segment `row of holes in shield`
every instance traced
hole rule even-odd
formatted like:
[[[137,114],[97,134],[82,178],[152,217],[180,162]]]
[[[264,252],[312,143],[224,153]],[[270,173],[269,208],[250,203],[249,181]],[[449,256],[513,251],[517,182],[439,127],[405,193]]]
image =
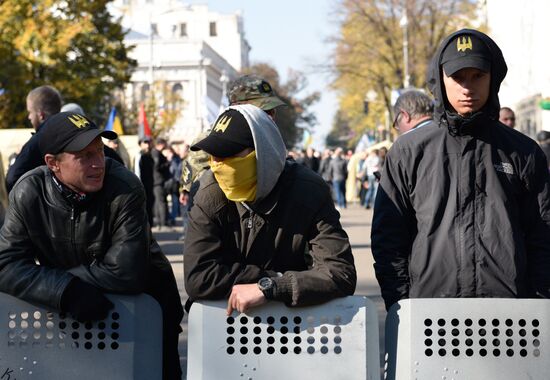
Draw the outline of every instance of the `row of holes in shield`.
[[[65,314],[60,314],[58,325],[59,329],[58,334],[60,347],[65,347],[65,340],[68,333],[67,329],[72,329],[70,336],[73,340],[71,347],[76,348],[80,346],[78,340],[82,337],[87,340],[83,346],[87,349],[92,349],[93,345],[91,341],[94,335],[91,330],[95,327],[101,331],[96,331],[98,341],[97,346],[100,350],[105,349],[107,345],[104,341],[106,338],[110,337],[112,341],[110,345],[111,349],[117,350],[119,346],[118,340],[119,336],[118,330],[120,326],[118,321],[120,316],[117,312],[113,312],[110,316],[112,320],[109,326],[112,331],[109,334],[103,330],[108,329],[108,321],[88,322],[80,323],[73,320],[66,320]],[[53,340],[55,327],[54,318],[54,314],[50,312],[44,313],[36,310],[32,315],[27,312],[15,313],[10,311],[8,326],[9,328],[8,337],[11,343],[18,335],[20,339],[20,344],[25,344],[30,335],[27,329],[33,326],[32,337],[38,341],[43,336],[48,340]],[[46,342],[45,347],[51,347],[51,342]],[[81,331],[81,327],[88,331]],[[33,342],[34,346],[39,342]],[[22,329],[17,331],[18,326]],[[45,331],[41,328],[45,326]]]
[[[261,317],[257,316],[250,320],[244,316],[238,319],[231,317],[227,318],[227,332],[228,336],[226,340],[228,345],[227,350],[227,354],[234,354],[236,350],[233,346],[237,341],[234,334],[238,331],[241,335],[238,342],[242,345],[239,350],[241,354],[247,354],[249,350],[245,345],[251,340],[255,345],[251,351],[259,355],[262,351],[262,338],[259,336],[262,332],[262,327],[269,336],[265,340],[268,346],[265,350],[269,354],[274,354],[276,349],[272,346],[277,342],[273,335],[277,330],[281,335],[278,340],[281,344],[279,351],[283,354],[289,353],[289,348],[285,345],[292,343],[296,345],[292,351],[296,354],[300,354],[303,349],[299,346],[302,342],[301,336],[295,336],[292,340],[285,335],[288,333],[300,334],[301,330],[302,317],[296,316],[290,320],[287,316],[283,316],[278,320],[271,316],[264,319],[268,326],[259,326],[263,322]],[[335,325],[332,329],[335,335],[333,341],[335,345],[333,349],[336,354],[340,354],[342,351],[341,343],[342,339],[340,335],[341,331],[341,326],[337,325],[342,321],[338,315],[334,320]],[[324,334],[329,334],[329,328],[323,325],[319,327],[319,332],[324,335],[317,340],[322,344],[319,350],[322,354],[327,354],[330,350],[328,346],[329,342],[329,338]],[[316,348],[312,345],[316,342],[316,337],[309,335],[306,340],[308,346],[305,350],[310,354],[316,353]],[[314,334],[315,328],[312,326],[315,321],[313,317],[306,317],[306,330],[308,334]],[[320,323],[329,323],[329,318],[320,318]],[[254,336],[252,339],[246,336],[250,330]],[[295,326],[286,326],[294,322]],[[280,325],[275,328],[276,323]]]
[[[507,319],[502,322],[498,319],[493,319],[489,321],[485,319],[479,319],[475,327],[473,319],[465,319],[464,321],[454,318],[449,323],[444,319],[437,319],[437,326],[432,319],[425,319],[424,324],[426,328],[423,334],[427,337],[424,342],[426,347],[425,352],[426,356],[432,356],[436,352],[441,356],[445,356],[449,349],[452,356],[460,356],[462,350],[469,357],[474,356],[476,352],[483,357],[491,353],[496,357],[502,354],[511,357],[518,352],[520,356],[527,357],[531,348],[533,356],[540,357],[540,341],[537,337],[541,334],[539,328],[540,323],[538,319],[534,319],[529,322],[524,319],[515,320]],[[451,337],[449,341],[452,346],[445,347],[448,342],[445,338],[447,334],[449,328]],[[502,330],[504,336],[502,343],[499,337]],[[435,340],[440,348],[433,347]],[[477,349],[473,348],[475,341],[478,345]],[[528,330],[534,339],[528,337]],[[527,347],[530,341],[533,347]],[[462,341],[466,348],[460,345]],[[516,341],[512,338],[516,335]],[[519,345],[514,348],[515,343]]]

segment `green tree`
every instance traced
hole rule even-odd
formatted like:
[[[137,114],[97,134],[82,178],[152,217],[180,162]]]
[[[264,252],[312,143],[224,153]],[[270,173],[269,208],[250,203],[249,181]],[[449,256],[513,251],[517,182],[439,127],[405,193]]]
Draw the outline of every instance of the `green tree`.
[[[125,33],[118,21],[113,19],[106,7],[110,0],[85,1],[81,0],[5,0],[0,3],[0,26],[2,30],[0,37],[0,84],[3,89],[0,101],[0,128],[24,126],[26,115],[25,96],[31,89],[43,84],[50,84],[58,88],[66,102],[77,102],[98,124],[103,124],[109,112],[110,102],[116,89],[122,88],[129,80],[136,62],[128,57],[128,49],[123,42]]]
[[[365,130],[374,129],[377,125],[392,119],[391,90],[403,87],[404,78],[403,39],[404,29],[400,24],[403,14],[407,14],[408,48],[410,87],[425,88],[427,66],[441,40],[450,33],[464,27],[472,27],[472,20],[476,20],[475,14],[476,6],[475,2],[468,0],[340,0],[338,4],[338,15],[340,22],[339,34],[333,39],[335,44],[332,66],[332,70],[335,75],[334,88],[339,94],[340,119],[346,120],[357,139]],[[369,113],[365,116],[363,109],[365,94],[371,89],[377,94],[376,101],[369,104]],[[338,135],[339,124],[334,123],[332,135]],[[350,146],[356,141],[352,139]]]
[[[284,107],[278,107],[276,115],[276,121],[284,141],[288,148],[293,148],[301,138],[304,130],[312,131],[317,123],[316,115],[309,108],[320,99],[320,94],[316,92],[300,96],[307,87],[307,80],[303,73],[291,70],[285,83],[281,83],[279,75],[276,69],[272,66],[266,63],[257,63],[248,68],[243,74],[254,74],[263,78],[269,82],[277,94],[288,106]]]

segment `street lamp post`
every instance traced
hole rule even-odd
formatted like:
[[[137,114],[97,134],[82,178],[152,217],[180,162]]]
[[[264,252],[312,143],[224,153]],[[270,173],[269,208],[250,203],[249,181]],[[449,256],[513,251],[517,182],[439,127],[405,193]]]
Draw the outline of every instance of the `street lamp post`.
[[[219,79],[222,86],[222,95],[220,101],[220,112],[221,112],[225,109],[228,104],[227,99],[227,86],[229,82],[229,78],[225,69],[223,69],[221,75]]]
[[[404,72],[403,87],[407,89],[410,85],[409,67],[408,60],[408,20],[406,10],[404,10],[404,13],[400,21],[400,25],[403,29],[403,40]]]

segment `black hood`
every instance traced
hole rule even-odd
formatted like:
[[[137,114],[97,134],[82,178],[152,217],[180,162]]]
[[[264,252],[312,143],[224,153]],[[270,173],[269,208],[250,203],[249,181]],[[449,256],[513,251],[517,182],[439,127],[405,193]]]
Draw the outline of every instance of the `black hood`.
[[[450,35],[443,40],[436,52],[429,66],[427,76],[427,84],[435,99],[434,116],[434,120],[441,126],[446,125],[453,135],[465,133],[472,126],[479,124],[484,124],[488,120],[498,120],[500,105],[498,94],[500,86],[506,75],[507,71],[507,67],[502,52],[495,42],[487,35],[476,30],[468,29],[462,29]],[[489,98],[485,106],[479,111],[467,117],[461,116],[454,112],[447,102],[444,88],[441,65],[441,57],[442,53],[452,39],[456,36],[462,34],[469,34],[474,35],[480,39],[486,44],[490,51],[492,56],[491,65],[491,85]]]

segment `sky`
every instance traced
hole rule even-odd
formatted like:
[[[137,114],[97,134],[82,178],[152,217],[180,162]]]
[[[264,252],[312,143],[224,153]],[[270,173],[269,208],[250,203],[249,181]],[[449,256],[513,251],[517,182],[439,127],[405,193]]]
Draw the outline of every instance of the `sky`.
[[[328,89],[330,78],[314,69],[314,65],[325,64],[333,48],[326,40],[337,33],[338,29],[331,12],[336,5],[336,0],[281,0],[275,1],[253,0],[187,0],[186,3],[195,4],[207,4],[211,11],[223,13],[233,13],[240,9],[242,13],[246,38],[251,48],[249,56],[252,65],[256,62],[266,62],[275,66],[283,82],[286,81],[287,73],[289,69],[301,71],[307,76],[308,86],[303,92],[307,94],[318,90],[321,94],[321,100],[311,108],[317,116],[318,122],[313,134],[313,146],[318,149],[324,146],[325,137],[332,127],[332,121],[337,108],[337,99],[335,93]]]

